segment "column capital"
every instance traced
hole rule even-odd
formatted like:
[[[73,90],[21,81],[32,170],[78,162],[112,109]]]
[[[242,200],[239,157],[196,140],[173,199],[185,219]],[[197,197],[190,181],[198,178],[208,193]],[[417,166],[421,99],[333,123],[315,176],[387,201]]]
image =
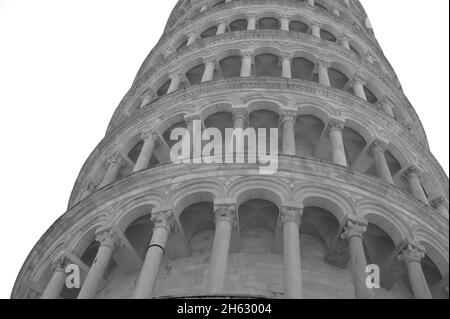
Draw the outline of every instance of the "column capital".
[[[163,228],[170,232],[176,230],[176,223],[175,218],[173,214],[172,209],[154,209],[152,212],[151,217],[151,221],[152,221],[154,225],[154,229],[159,228]]]
[[[114,164],[123,165],[124,161],[123,157],[122,156],[119,152],[116,152],[109,156],[107,160],[109,164]]]
[[[160,138],[159,132],[153,129],[149,129],[144,131],[141,133],[141,136],[145,143],[147,141],[152,141],[152,139],[155,143],[155,144],[159,142],[159,136]]]
[[[82,185],[82,190],[85,191],[92,191],[94,190],[96,185],[91,181],[85,181]]]
[[[187,124],[191,123],[196,120],[201,120],[201,118],[200,114],[196,113],[191,113],[193,114],[188,114],[184,116],[184,120]]]
[[[203,63],[206,64],[210,63],[215,64],[217,61],[218,60],[214,57],[206,57],[204,58],[203,59]]]
[[[354,237],[358,237],[362,239],[364,234],[367,230],[368,225],[365,221],[361,220],[347,220],[346,225],[344,228],[344,231],[342,235],[341,234],[342,239],[350,239]]]
[[[430,204],[432,208],[437,209],[440,207],[445,207],[446,209],[446,202],[443,196],[438,196],[430,201]]]
[[[326,130],[326,135],[328,135],[331,131],[338,130],[342,132],[344,129],[345,125],[344,121],[337,119],[331,119],[328,123]]]
[[[364,85],[366,84],[365,80],[361,75],[357,74],[356,73],[351,81],[351,82],[353,85],[357,84]]]
[[[297,110],[282,110],[281,114],[280,115],[280,122],[283,123],[288,121],[296,123],[295,122],[298,116]]]
[[[325,69],[329,69],[331,64],[330,63],[329,61],[322,60],[318,60],[316,64],[319,67],[321,67]]]
[[[421,261],[425,256],[425,251],[423,248],[414,246],[412,244],[408,244],[405,250],[402,251],[398,257],[397,257],[399,261],[405,262],[405,264],[408,264],[414,262],[420,263]]]
[[[173,45],[170,45],[164,49],[163,52],[163,56],[167,58],[170,55],[176,51],[174,47],[171,46]]]
[[[290,52],[285,51],[281,52],[281,55],[282,59],[289,60],[289,61],[292,60],[293,56],[293,53],[291,52]]]
[[[100,244],[100,246],[106,246],[112,248],[110,249],[114,249],[117,247],[121,247],[123,243],[122,242],[121,238],[115,230],[111,227],[102,227],[96,231],[96,239]]]
[[[370,147],[370,149],[372,153],[377,152],[385,152],[387,147],[387,143],[381,140],[377,139],[373,141]]]
[[[57,258],[51,263],[51,268],[52,272],[65,272],[65,269],[67,265],[67,260],[65,256],[61,256]]]
[[[168,77],[169,77],[170,80],[176,79],[180,79],[181,77],[181,72],[178,70],[174,70],[170,72]]]
[[[244,120],[247,120],[248,116],[248,108],[246,107],[233,107],[232,109],[233,121],[240,118]]]
[[[402,176],[408,179],[415,177],[419,177],[420,172],[418,168],[415,166],[411,166],[403,172]]]
[[[244,57],[252,57],[254,53],[252,50],[242,50],[241,52],[241,56]]]
[[[284,206],[281,208],[280,219],[280,226],[282,226],[286,223],[289,222],[293,222],[297,224],[300,228],[301,223],[302,215],[303,217],[304,208],[300,206],[292,206],[288,205],[290,206]]]
[[[227,203],[221,203],[219,204],[215,204],[214,207],[215,222],[217,223],[223,221],[230,223],[233,227],[237,224],[236,206],[235,204]]]

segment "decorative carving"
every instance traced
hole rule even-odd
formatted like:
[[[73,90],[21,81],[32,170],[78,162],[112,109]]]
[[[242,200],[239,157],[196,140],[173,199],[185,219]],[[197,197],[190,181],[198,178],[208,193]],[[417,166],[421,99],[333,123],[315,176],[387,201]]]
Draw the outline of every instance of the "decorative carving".
[[[408,264],[412,262],[416,262],[420,263],[421,261],[425,256],[425,251],[421,248],[416,247],[410,244],[408,244],[407,248],[398,256],[398,260],[404,262],[406,263],[404,264]]]
[[[65,269],[67,265],[67,262],[66,257],[62,256],[53,261],[51,267],[52,271],[55,272],[60,271],[65,272]]]
[[[345,127],[343,122],[339,120],[331,119],[328,124],[326,131],[326,135],[327,135],[331,134],[329,133],[335,130],[338,130],[342,132],[344,130],[344,126]]]
[[[294,222],[299,226],[301,225],[301,221],[303,214],[303,208],[299,207],[295,207],[285,206],[281,208],[280,225],[281,226],[288,222]]]
[[[172,210],[167,210],[165,211],[158,212],[152,214],[151,219],[154,225],[154,229],[159,228],[164,228],[168,231],[176,231],[176,222],[172,212]]]
[[[280,122],[283,123],[287,121],[294,122],[294,124],[296,120],[298,115],[296,111],[294,110],[284,110],[286,111],[282,111],[280,118]]]
[[[119,166],[123,165],[124,161],[122,155],[120,153],[116,152],[109,157],[108,158],[108,162],[111,166],[112,164],[121,165]]]
[[[112,248],[110,249],[114,249],[117,247],[121,247],[123,243],[122,242],[120,237],[114,229],[107,227],[109,228],[104,228],[96,232],[96,239],[100,244],[100,246],[106,246]]]
[[[402,175],[404,177],[407,179],[415,178],[419,176],[419,171],[415,166],[411,166],[411,167],[404,171]]]
[[[218,205],[215,205],[214,208],[215,219],[216,223],[223,221],[225,221],[229,223],[234,227],[236,225],[237,221],[236,210],[236,206],[233,204],[222,204]]]
[[[344,231],[342,235],[341,235],[343,239],[350,239],[354,237],[358,237],[362,239],[364,234],[367,230],[367,224],[362,224],[362,222],[354,221],[349,220],[344,228]]]

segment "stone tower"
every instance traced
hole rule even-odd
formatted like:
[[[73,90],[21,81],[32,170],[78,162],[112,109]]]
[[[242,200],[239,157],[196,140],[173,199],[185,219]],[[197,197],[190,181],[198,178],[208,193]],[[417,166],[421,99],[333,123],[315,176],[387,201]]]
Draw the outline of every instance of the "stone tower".
[[[68,210],[40,239],[23,265],[12,293],[12,298],[169,298],[174,297],[353,298],[448,298],[448,213],[449,185],[447,176],[429,150],[425,133],[417,115],[405,96],[395,73],[379,47],[362,6],[355,0],[221,0],[180,0],[171,16],[161,39],[144,62],[131,88],[115,112],[105,135],[82,168],[71,195]],[[170,139],[175,129],[184,129],[184,141],[200,138],[197,131],[211,128],[220,136],[228,129],[278,129],[280,136],[265,141],[277,146],[277,170],[272,174],[261,174],[261,163],[224,162],[221,156],[213,161],[172,161],[170,154],[178,140]],[[380,270],[381,288],[368,289],[366,283],[368,265]],[[67,269],[79,269],[81,288],[66,286],[66,278],[78,273]],[[266,144],[258,135],[258,146]]]

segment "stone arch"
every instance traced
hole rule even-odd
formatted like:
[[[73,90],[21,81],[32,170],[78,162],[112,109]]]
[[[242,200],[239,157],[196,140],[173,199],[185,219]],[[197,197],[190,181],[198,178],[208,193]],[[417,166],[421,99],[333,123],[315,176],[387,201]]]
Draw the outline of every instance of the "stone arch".
[[[371,201],[363,201],[358,203],[357,207],[358,215],[363,218],[368,222],[373,224],[380,228],[387,233],[396,246],[399,246],[405,239],[410,238],[411,234],[408,227],[398,211],[391,211],[381,204]]]
[[[145,215],[143,211],[137,209],[144,206],[154,208],[161,206],[162,198],[161,194],[154,192],[146,192],[144,193],[133,197],[117,206],[114,210],[118,212],[116,217],[114,218],[113,222],[120,231],[124,232],[133,221]],[[150,208],[147,213],[148,214],[152,213]]]
[[[277,114],[281,114],[282,110],[282,106],[278,101],[268,100],[254,100],[248,104],[248,110],[249,114],[258,111],[269,111],[273,112]]]
[[[298,115],[311,115],[317,117],[323,121],[325,125],[329,122],[330,118],[339,116],[339,111],[331,105],[327,103],[318,103],[315,101],[303,100],[295,101],[293,105],[296,108],[298,108]]]
[[[436,239],[427,231],[420,227],[415,233],[417,242],[423,246],[426,250],[426,254],[432,261],[438,269],[442,277],[446,276],[449,272],[449,266],[448,247],[442,247],[442,245],[436,244]]]
[[[232,108],[234,104],[235,103],[229,102],[224,102],[213,102],[212,103],[208,105],[206,104],[199,109],[199,113],[201,118],[204,120],[213,115],[217,113],[224,112],[232,112]]]
[[[213,202],[217,198],[223,198],[225,191],[220,183],[221,182],[205,181],[192,181],[194,182],[184,183],[177,188],[171,192],[171,196],[165,201],[172,204],[173,213],[176,218],[179,218],[184,209],[188,207],[193,204],[200,202]]]
[[[355,215],[355,209],[353,203],[343,194],[335,190],[335,188],[331,186],[316,186],[305,184],[297,186],[294,190],[295,200],[301,203],[304,207],[309,206],[313,206],[321,208],[328,211],[336,217],[340,224],[349,216]]]
[[[231,183],[228,188],[228,197],[236,201],[237,209],[244,202],[251,199],[256,199],[263,198],[272,202],[280,208],[281,208],[283,203],[288,202],[290,190],[286,186],[284,183],[275,178],[271,179],[256,177],[252,177],[248,178],[243,178]]]

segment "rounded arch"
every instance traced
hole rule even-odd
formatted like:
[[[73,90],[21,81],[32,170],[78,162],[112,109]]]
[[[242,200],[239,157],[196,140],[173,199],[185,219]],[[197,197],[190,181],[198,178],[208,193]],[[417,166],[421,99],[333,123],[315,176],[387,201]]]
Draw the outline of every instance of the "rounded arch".
[[[282,106],[278,101],[262,100],[254,100],[248,104],[248,110],[249,114],[258,111],[269,111],[273,112],[277,114],[281,114],[282,110]]]
[[[186,183],[180,186],[176,189],[171,192],[171,196],[167,199],[166,203],[173,203],[172,207],[174,216],[177,218],[179,218],[184,209],[194,204],[201,202],[211,202],[213,203],[216,198],[224,198],[225,191],[220,183],[221,182],[205,181],[200,182],[196,181],[194,182]]]
[[[199,111],[200,117],[205,120],[206,119],[211,116],[217,113],[226,112],[228,112],[227,113],[232,111],[232,106],[235,104],[228,102],[218,102],[220,103],[215,103],[211,105],[203,106]]]
[[[339,111],[331,105],[327,103],[318,103],[315,101],[294,101],[294,107],[298,109],[298,115],[312,115],[322,120],[325,125],[329,122],[330,118],[339,116]]]
[[[425,248],[426,254],[432,261],[436,266],[440,273],[440,274],[443,277],[449,274],[449,263],[448,256],[445,252],[449,249],[446,250],[433,243],[434,240],[431,239],[429,235],[423,232],[419,231],[416,238],[421,245]]]
[[[343,194],[335,190],[335,187],[306,185],[299,185],[294,190],[296,200],[302,203],[304,207],[309,207],[314,206],[325,210],[331,213],[336,217],[340,224],[345,220],[348,215],[355,215],[355,209],[353,203]]]
[[[248,178],[242,178],[230,184],[228,191],[228,198],[236,200],[237,210],[243,202],[254,199],[264,199],[273,203],[281,208],[283,203],[288,202],[290,190],[286,186],[285,184],[277,179],[271,179],[256,177],[252,177]]]
[[[365,219],[367,222],[375,225],[387,233],[396,246],[399,246],[406,239],[411,237],[411,233],[406,223],[400,216],[399,212],[390,211],[382,205],[378,203],[371,201],[364,201],[359,203],[357,208],[359,216]]]
[[[346,119],[345,122],[345,127],[347,127],[353,130],[359,134],[363,138],[367,145],[369,143],[375,138],[376,134],[374,129],[370,126],[365,123],[364,124],[359,122],[359,121],[352,119]]]

